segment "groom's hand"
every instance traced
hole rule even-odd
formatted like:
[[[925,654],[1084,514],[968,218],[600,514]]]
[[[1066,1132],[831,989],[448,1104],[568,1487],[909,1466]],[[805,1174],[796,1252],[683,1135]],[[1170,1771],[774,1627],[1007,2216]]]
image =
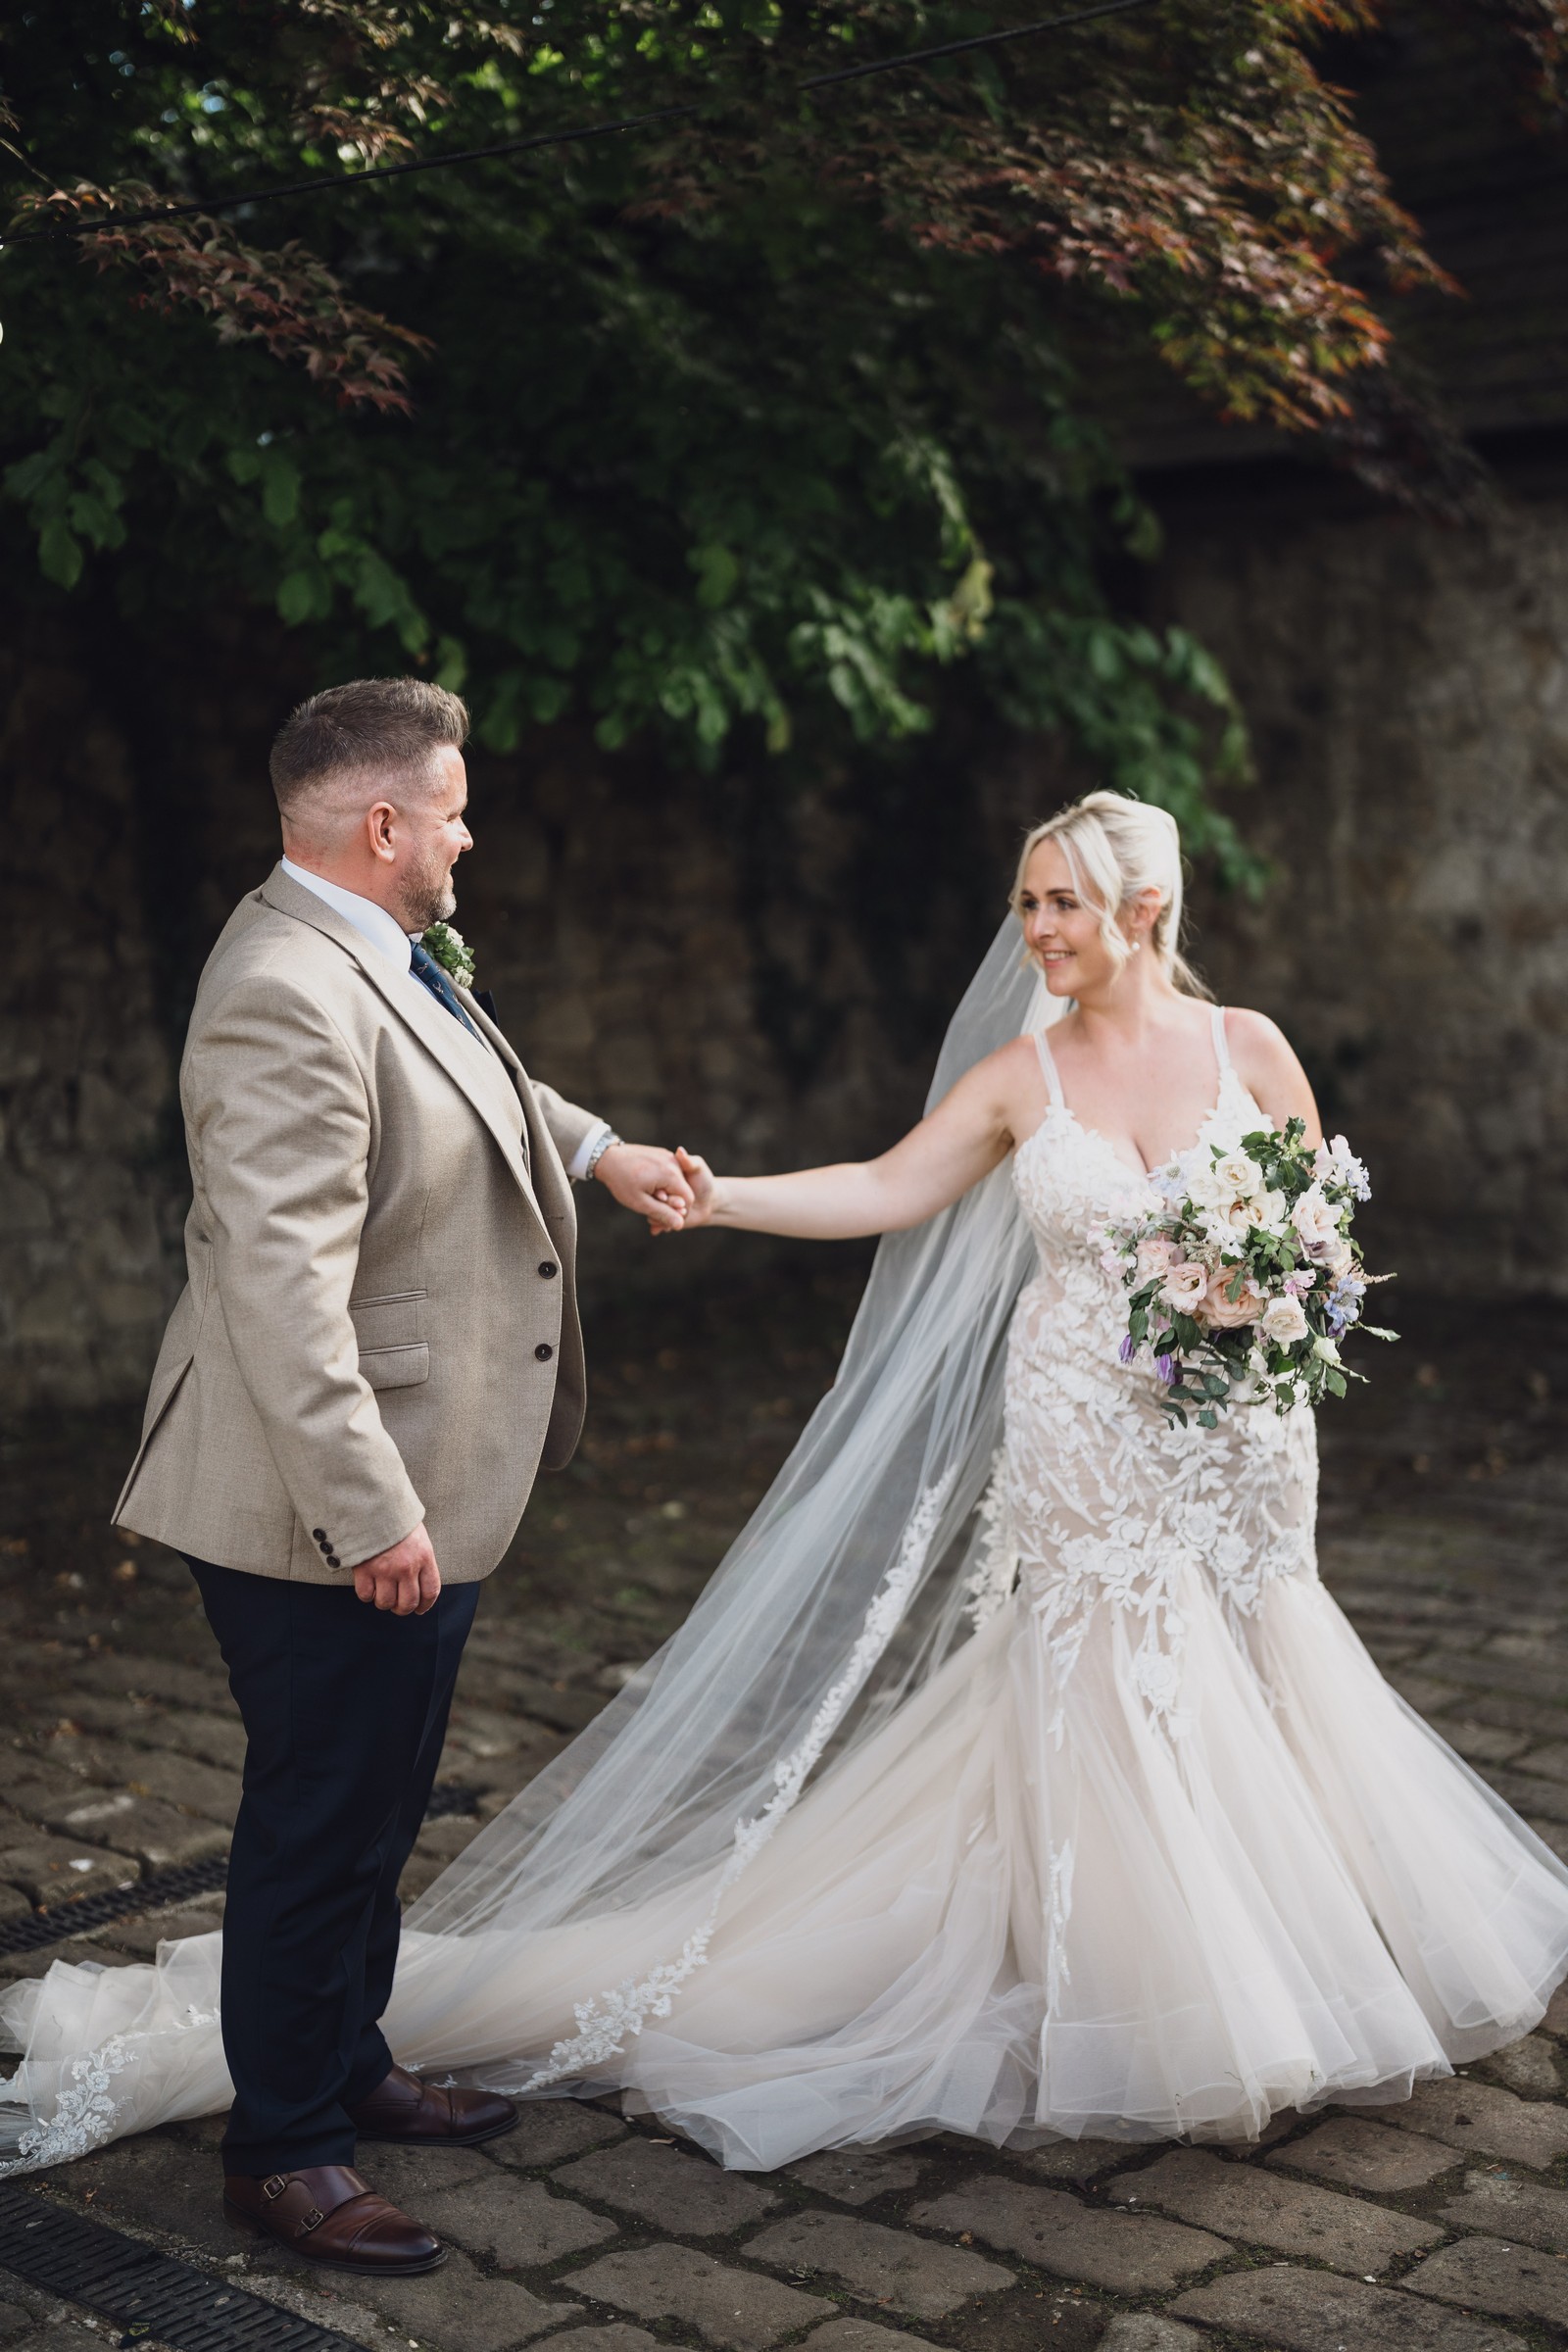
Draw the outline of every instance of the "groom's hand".
[[[424,1614],[432,1606],[441,1590],[441,1575],[425,1525],[421,1523],[398,1544],[359,1564],[352,1570],[358,1599],[400,1615]]]
[[[611,1146],[600,1157],[593,1173],[621,1204],[647,1219],[656,1238],[663,1231],[680,1231],[693,1199],[692,1191],[674,1153],[661,1148],[622,1143]]]

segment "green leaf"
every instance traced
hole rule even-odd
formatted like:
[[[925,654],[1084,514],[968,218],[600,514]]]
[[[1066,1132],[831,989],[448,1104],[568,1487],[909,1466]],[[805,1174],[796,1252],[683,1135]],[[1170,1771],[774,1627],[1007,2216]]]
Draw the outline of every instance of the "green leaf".
[[[297,468],[284,455],[270,448],[262,454],[262,506],[266,520],[275,528],[282,528],[295,520],[299,511],[301,482]]]
[[[45,523],[39,535],[40,565],[46,577],[65,589],[72,589],[80,578],[84,563],[83,553],[78,541],[64,521],[56,515]]]
[[[285,623],[295,627],[318,615],[320,607],[322,582],[318,573],[298,567],[285,575],[278,584],[275,597],[277,611]]]
[[[688,557],[688,563],[699,575],[698,598],[700,605],[709,610],[718,609],[729,602],[740,579],[742,567],[727,546],[712,542],[693,549]]]

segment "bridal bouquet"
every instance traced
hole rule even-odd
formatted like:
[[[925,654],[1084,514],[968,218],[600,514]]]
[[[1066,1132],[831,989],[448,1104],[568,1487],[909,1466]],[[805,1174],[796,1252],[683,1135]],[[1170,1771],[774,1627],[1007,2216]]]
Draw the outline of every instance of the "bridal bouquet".
[[[1369,1278],[1351,1229],[1355,1204],[1370,1197],[1366,1170],[1341,1136],[1309,1152],[1299,1118],[1282,1130],[1263,1129],[1244,1136],[1239,1147],[1174,1162],[1152,1179],[1162,1205],[1150,1217],[1107,1227],[1103,1261],[1129,1292],[1129,1325],[1119,1352],[1125,1363],[1147,1350],[1166,1388],[1164,1402],[1175,1419],[1214,1427],[1218,1412],[1236,1402],[1270,1402],[1278,1413],[1345,1392],[1351,1373],[1341,1363],[1340,1341],[1362,1317]],[[1371,1336],[1392,1340],[1396,1334],[1364,1324]]]

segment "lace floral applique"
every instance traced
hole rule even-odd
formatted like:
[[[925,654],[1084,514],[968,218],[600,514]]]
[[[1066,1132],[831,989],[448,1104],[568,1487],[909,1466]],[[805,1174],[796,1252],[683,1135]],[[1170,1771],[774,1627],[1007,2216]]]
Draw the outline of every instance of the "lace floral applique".
[[[898,1556],[874,1595],[845,1669],[822,1699],[804,1739],[773,1766],[774,1793],[759,1813],[737,1823],[731,1852],[718,1878],[708,1912],[675,1958],[659,1964],[641,1980],[630,1980],[573,2007],[578,2033],[555,2044],[543,2068],[527,2080],[528,2092],[588,2073],[622,2051],[625,2040],[640,2034],[649,2018],[668,2017],[680,1989],[706,1961],[725,1894],[758,1856],[801,1795],[808,1776],[898,1628],[923,1568],[956,1474],[952,1468],[923,1492],[906,1525]]]
[[[16,2172],[39,2170],[80,2157],[113,2140],[122,2128],[114,2087],[117,2079],[137,2064],[145,2052],[146,2035],[124,2034],[71,2061],[71,2085],[61,2090],[53,2116],[22,2133],[14,2159],[0,2158],[0,2177]],[[180,2023],[184,2030],[218,2025],[219,2011],[191,2008]]]
[[[1119,1361],[1126,1307],[1119,1284],[1102,1263],[1102,1225],[1157,1182],[1127,1165],[1102,1139],[1057,1105],[1014,1158],[1015,1189],[1040,1247],[1040,1270],[1020,1298],[1011,1336],[1006,1384],[1006,1443],[988,1502],[996,1535],[969,1586],[976,1622],[996,1606],[1002,1573],[1001,1531],[1028,1596],[1054,1700],[1048,1723],[1059,1745],[1068,1685],[1098,1613],[1112,1609],[1130,1617],[1130,1685],[1163,1735],[1177,1740],[1191,1728],[1183,1697],[1187,1625],[1179,1598],[1194,1577],[1205,1578],[1232,1615],[1252,1614],[1275,1577],[1312,1572],[1310,1500],[1316,1466],[1311,1416],[1239,1411],[1215,1432],[1167,1421],[1152,1369]],[[1258,1108],[1229,1069],[1195,1151],[1255,1123]]]
[[[993,1459],[991,1477],[979,1507],[981,1534],[979,1563],[963,1587],[970,1596],[964,1610],[976,1632],[992,1621],[1011,1596],[1017,1580],[1018,1552],[1011,1526],[1007,1494],[1005,1449],[999,1449]]]

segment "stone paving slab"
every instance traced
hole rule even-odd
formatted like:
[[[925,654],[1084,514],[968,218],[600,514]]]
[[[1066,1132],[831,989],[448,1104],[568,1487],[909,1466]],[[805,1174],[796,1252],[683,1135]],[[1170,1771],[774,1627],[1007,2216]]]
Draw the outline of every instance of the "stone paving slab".
[[[1036,2178],[1055,2181],[1088,2182],[1128,2160],[1130,2151],[1128,2144],[1086,2140],[1061,2140],[1026,2151],[1008,2152],[1011,2161]]]
[[[912,2208],[908,2219],[923,2227],[973,2235],[1056,2276],[1127,2294],[1168,2290],[1231,2252],[1224,2239],[1177,2223],[1088,2208],[1065,2192],[1023,2184],[999,2176],[979,2176],[965,2188]]]
[[[870,2149],[823,2151],[789,2167],[790,2177],[809,2189],[855,2207],[863,2206],[884,2195],[906,2192],[916,2187],[926,2168],[914,2155],[905,2153],[889,2154]]]
[[[20,1823],[0,1825],[0,1878],[23,1891],[35,1905],[53,1907],[86,1895],[134,1886],[142,1874],[136,1858],[107,1847],[107,1842],[41,1836]],[[62,1934],[70,1930],[63,1920]]]
[[[1173,2311],[1283,2352],[1527,2352],[1524,2339],[1491,2322],[1422,2304],[1396,2288],[1381,2287],[1326,2273],[1280,2264],[1262,2270],[1234,2273],[1180,2296]]]
[[[1420,2188],[1460,2162],[1453,2149],[1411,2131],[1401,2132],[1364,2118],[1345,2115],[1333,2118],[1299,2139],[1270,2153],[1266,2160],[1270,2167],[1309,2173],[1322,2180],[1374,2193],[1397,2193]]]
[[[744,2247],[747,2258],[803,2275],[818,2274],[838,2279],[854,2295],[919,2320],[938,2321],[976,2295],[994,2293],[1013,2286],[1013,2274],[960,2247],[942,2246],[908,2232],[844,2215],[808,2211],[766,2229]]]
[[[1207,2339],[1199,2331],[1162,2314],[1137,2312],[1114,2315],[1101,2339],[1098,2352],[1200,2352]]]
[[[1564,2087],[1558,2070],[1556,2046],[1550,2037],[1538,2033],[1529,2034],[1484,2061],[1487,2073],[1508,2088],[1529,2096],[1557,2097]]]
[[[1286,2180],[1249,2164],[1228,2163],[1205,2151],[1182,2148],[1136,2173],[1119,2177],[1108,2192],[1118,2204],[1149,2203],[1200,2228],[1246,2243],[1319,2261],[1358,2277],[1380,2276],[1398,2258],[1431,2246],[1444,2234],[1439,2226],[1299,2181]]]
[[[618,2227],[568,2199],[552,2194],[542,2183],[514,2180],[493,2170],[482,2178],[466,2180],[421,2198],[420,2218],[441,2236],[473,2253],[485,2255],[507,2269],[534,2269],[620,2235]]]
[[[699,2250],[669,2243],[610,2255],[564,2277],[562,2288],[629,2311],[642,2319],[671,2321],[691,2328],[722,2352],[762,2352],[815,2321],[838,2316],[830,2300],[720,2263]]]
[[[126,1789],[109,1790],[77,1785],[66,1800],[47,1800],[38,1807],[36,1818],[60,1837],[112,1847],[119,1853],[134,1855],[149,1871],[161,1871],[228,1851],[230,1825],[181,1813],[175,1807]]]
[[[1568,2151],[1568,2107],[1525,2100],[1508,2090],[1469,2078],[1457,2077],[1417,2084],[1409,2100],[1379,2109],[1380,2116],[1396,2129],[1420,2133],[1468,2152],[1479,2152],[1541,2170]]]
[[[582,2305],[571,2301],[545,2301],[512,2278],[488,2278],[461,2251],[451,2250],[440,2271],[401,2281],[340,2277],[344,2290],[410,2336],[442,2352],[508,2352],[582,2315]]]
[[[724,2171],[703,2158],[640,2138],[630,2138],[578,2159],[552,2176],[562,2189],[630,2214],[663,2232],[698,2237],[728,2234],[760,2219],[780,2203],[778,2192],[751,2178]]]
[[[659,2340],[646,2330],[624,2322],[613,2322],[603,2325],[572,2328],[556,2339],[563,2352],[651,2352]]]
[[[425,2202],[466,2182],[493,2180],[495,2175],[484,2148],[424,2147],[367,2142],[358,2152],[356,2168],[372,2187],[408,2212],[421,2218]]]
[[[1463,2193],[1438,2208],[1443,2220],[1458,2229],[1479,2230],[1559,2254],[1568,2254],[1568,2194],[1496,2172],[1479,2172],[1466,2175]]]
[[[84,1788],[124,1787],[181,1808],[203,1812],[231,1826],[243,1786],[238,1765],[219,1765],[175,1745],[164,1734],[165,1718],[148,1715],[148,1725],[157,1724],[159,1736],[133,1740],[113,1735],[91,1736],[74,1726],[71,1735],[56,1734],[40,1751],[43,1766],[62,1781]],[[8,1788],[9,1802],[20,1803],[25,1781]]]
[[[568,2158],[626,2137],[626,2127],[617,2116],[601,2108],[569,2099],[519,2100],[517,2126],[510,2132],[485,2146],[488,2158],[514,2170],[545,2169],[559,2165]]]
[[[1466,2237],[1438,2251],[1408,2274],[1402,2282],[1408,2291],[1488,2312],[1506,2319],[1538,2320],[1559,2328],[1568,2328],[1568,2266],[1551,2254],[1491,2236]]]
[[[223,2262],[239,2253],[253,2255],[274,2243],[247,2224],[230,2218],[221,2205],[221,2170],[209,2150],[165,2132],[153,2132],[117,2142],[97,2153],[40,2175],[40,2180],[72,2201],[78,2201],[96,2218],[138,2234],[157,2233],[182,2249],[198,2250]]]
[[[815,2328],[805,2340],[800,2352],[913,2352],[927,2340],[903,2331],[856,2318],[844,2318]]]

